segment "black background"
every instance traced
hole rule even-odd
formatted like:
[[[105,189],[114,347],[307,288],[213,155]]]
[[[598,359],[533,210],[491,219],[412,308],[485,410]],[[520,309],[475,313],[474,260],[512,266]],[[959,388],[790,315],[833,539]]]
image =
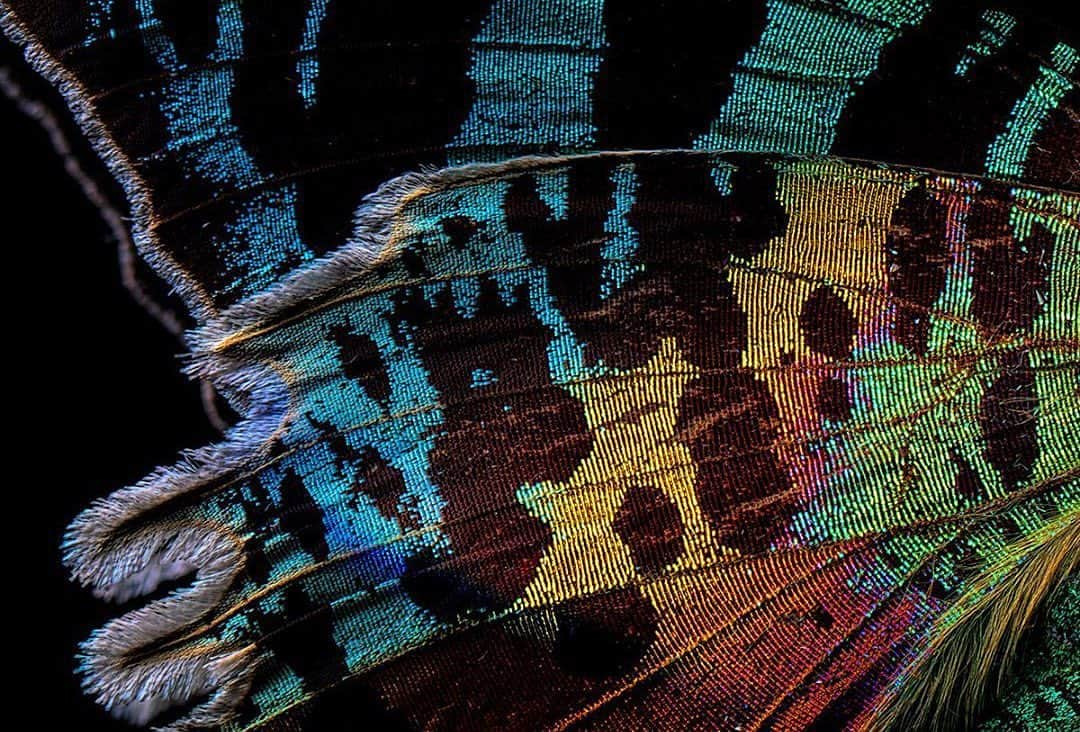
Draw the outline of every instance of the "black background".
[[[6,458],[14,476],[5,487],[6,555],[27,577],[22,586],[8,583],[3,606],[19,618],[8,626],[20,651],[8,653],[5,674],[17,677],[11,692],[25,686],[23,693],[6,696],[10,708],[49,729],[132,730],[130,726],[115,721],[81,693],[75,672],[77,644],[117,612],[68,580],[61,562],[60,544],[66,524],[93,499],[138,481],[156,467],[174,462],[178,449],[201,446],[220,437],[203,412],[197,386],[180,374],[182,345],[134,301],[121,282],[116,245],[105,222],[68,173],[41,126],[0,95],[3,184],[0,210],[4,295],[6,398]],[[29,97],[48,97],[50,90],[19,74]],[[0,67],[20,64],[6,42],[0,49]],[[104,172],[89,159],[85,167],[100,180]],[[14,729],[35,729],[38,725],[15,722]]]

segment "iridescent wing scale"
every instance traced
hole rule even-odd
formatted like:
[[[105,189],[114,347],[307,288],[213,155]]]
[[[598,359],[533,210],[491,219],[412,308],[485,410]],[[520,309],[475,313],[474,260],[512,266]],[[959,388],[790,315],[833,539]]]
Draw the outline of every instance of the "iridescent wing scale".
[[[127,192],[142,254],[184,296],[200,326],[190,335],[193,374],[211,380],[244,416],[226,440],[93,505],[73,523],[67,550],[74,576],[108,599],[128,599],[190,575],[191,584],[105,625],[85,645],[88,688],[117,714],[144,723],[179,705],[179,726],[318,730],[351,723],[410,728],[860,728],[905,719],[905,697],[939,675],[967,635],[982,643],[1031,614],[1002,595],[1045,597],[1070,573],[1076,557],[1080,410],[1080,216],[1075,43],[1005,7],[949,8],[919,1],[730,3],[724,24],[703,23],[696,4],[489,0],[435,8],[306,0],[265,7],[229,0],[197,4],[144,0],[7,0],[2,25],[37,70],[54,81]],[[1076,715],[1077,681],[1060,640],[1008,707],[1013,719],[1062,723]],[[1068,626],[1076,591],[1069,589],[1055,617]]]

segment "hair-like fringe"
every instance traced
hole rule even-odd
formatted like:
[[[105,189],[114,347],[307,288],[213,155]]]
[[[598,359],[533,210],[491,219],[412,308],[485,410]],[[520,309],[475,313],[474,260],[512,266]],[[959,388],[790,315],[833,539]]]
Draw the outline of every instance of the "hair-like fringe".
[[[402,210],[412,201],[422,196],[466,184],[503,176],[518,170],[544,170],[564,166],[575,160],[602,157],[637,157],[678,153],[700,158],[710,155],[705,151],[669,150],[628,151],[606,151],[570,156],[526,156],[493,163],[478,163],[449,168],[425,168],[388,180],[364,198],[354,213],[352,233],[346,242],[332,253],[305,263],[265,290],[229,307],[190,333],[189,340],[196,360],[227,349],[232,342],[276,314],[341,289],[373,267],[396,253],[395,225]],[[190,372],[195,375],[201,374],[201,368],[196,364]]]
[[[288,391],[279,377],[266,368],[220,360],[208,377],[247,408],[243,420],[227,434],[223,443],[184,453],[178,463],[156,471],[137,484],[98,500],[73,519],[63,542],[64,560],[74,579],[105,599],[122,600],[151,591],[160,579],[176,578],[194,572],[193,584],[107,623],[80,646],[84,689],[113,714],[143,724],[164,709],[208,697],[168,730],[217,725],[225,721],[249,688],[258,660],[254,648],[212,643],[179,657],[147,654],[146,649],[157,640],[187,628],[212,611],[245,564],[240,539],[223,527],[194,522],[164,521],[140,527],[139,521],[146,513],[263,458],[270,442],[290,420]]]
[[[970,726],[988,699],[998,695],[1032,620],[1075,570],[1080,553],[1080,510],[1073,510],[1055,519],[1045,527],[1009,546],[1008,557],[982,573],[972,588],[965,593],[931,632],[928,649],[901,676],[900,686],[884,700],[869,725],[869,732],[884,732],[888,730],[951,730]]]
[[[141,178],[128,156],[124,154],[94,109],[89,91],[72,75],[33,36],[6,3],[0,3],[0,31],[22,50],[27,63],[58,90],[95,152],[121,187],[131,207],[133,240],[138,251],[148,264],[172,286],[193,314],[204,319],[216,313],[208,295],[168,253],[160,247],[153,232],[153,204],[148,186]]]

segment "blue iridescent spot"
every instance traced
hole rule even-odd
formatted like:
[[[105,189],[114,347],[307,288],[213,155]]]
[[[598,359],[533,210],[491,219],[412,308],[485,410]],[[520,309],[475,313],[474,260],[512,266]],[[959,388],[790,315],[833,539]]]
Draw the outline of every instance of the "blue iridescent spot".
[[[471,378],[471,387],[475,389],[493,385],[497,380],[495,373],[491,369],[483,368],[477,368],[472,371]]]

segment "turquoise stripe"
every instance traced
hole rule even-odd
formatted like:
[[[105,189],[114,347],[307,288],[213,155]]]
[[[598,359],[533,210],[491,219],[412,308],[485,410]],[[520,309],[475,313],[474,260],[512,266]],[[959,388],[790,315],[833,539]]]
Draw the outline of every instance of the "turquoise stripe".
[[[297,66],[298,88],[305,107],[309,109],[313,107],[316,101],[317,92],[316,87],[319,71],[319,64],[317,52],[319,37],[330,0],[311,0],[305,20],[305,25],[298,54]]]
[[[611,236],[605,243],[602,251],[603,265],[601,288],[601,297],[607,300],[621,289],[636,271],[642,269],[642,265],[631,263],[639,245],[637,230],[629,223],[629,216],[637,196],[639,184],[637,173],[633,163],[626,163],[618,166],[611,177],[616,187],[613,194],[614,205],[604,225],[604,231]]]
[[[111,38],[116,38],[116,29],[111,26],[114,0],[89,0],[88,9],[86,35],[83,42],[84,46],[88,47],[100,40],[104,36]]]
[[[543,152],[573,152],[589,150],[594,146],[593,98],[594,79],[600,65],[605,44],[602,0],[496,0],[481,30],[473,42],[473,64],[469,74],[476,86],[475,103],[456,137],[447,148],[451,165],[504,158],[509,155]]]
[[[161,106],[167,133],[166,149],[198,176],[225,189],[242,191],[264,187],[270,182],[242,142],[232,116],[231,102],[235,86],[234,63],[243,57],[243,18],[238,0],[222,0],[217,11],[217,37],[207,65],[195,68],[185,65],[157,15],[155,0],[136,0],[136,8],[140,16],[140,31],[146,48],[169,77],[163,84]],[[301,241],[296,216],[296,190],[292,184],[264,188],[252,196],[228,224],[224,239],[213,243],[229,269],[236,271],[231,285],[218,295],[235,290],[242,295],[253,293],[277,279],[281,271],[311,257],[311,253]]]
[[[920,22],[929,7],[929,0],[851,0],[845,12],[821,6],[808,7],[790,0],[771,0],[767,5],[767,25],[758,43],[746,54],[733,75],[733,91],[707,132],[694,139],[694,148],[802,154],[826,154],[834,142],[836,126],[845,107],[859,85],[875,71],[883,48],[900,35],[904,27]]]
[[[1024,175],[1025,166],[1036,136],[1051,114],[1075,86],[1069,77],[1075,70],[1080,60],[1080,54],[1068,45],[1061,43],[1052,50],[1050,66],[1041,66],[1038,76],[1024,96],[1015,105],[1005,130],[997,137],[988,150],[986,168],[991,175],[1010,178],[1019,178]]]
[[[982,59],[991,56],[1001,49],[1015,30],[1017,23],[1013,17],[1003,12],[994,10],[989,10],[984,12],[980,19],[979,34],[978,39],[970,44],[965,50],[955,69],[955,75],[962,77],[966,75],[972,67]]]

